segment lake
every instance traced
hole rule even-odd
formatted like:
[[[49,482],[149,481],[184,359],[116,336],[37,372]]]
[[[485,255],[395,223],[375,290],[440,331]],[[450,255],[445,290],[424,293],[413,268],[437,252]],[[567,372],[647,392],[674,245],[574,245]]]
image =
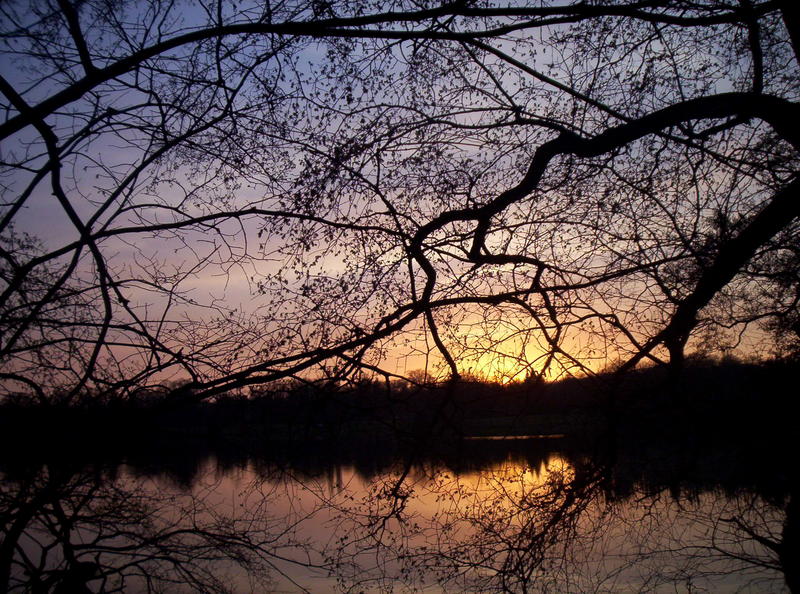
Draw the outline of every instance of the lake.
[[[0,576],[10,592],[673,592],[787,592],[796,568],[797,499],[789,476],[793,456],[747,442],[707,444],[690,439],[599,446],[565,438],[536,438],[508,440],[478,439],[440,446],[386,451],[377,443],[341,444],[322,442],[295,448],[266,447],[261,451],[166,446],[112,460],[64,455],[47,460],[5,458],[0,509],[4,520]]]

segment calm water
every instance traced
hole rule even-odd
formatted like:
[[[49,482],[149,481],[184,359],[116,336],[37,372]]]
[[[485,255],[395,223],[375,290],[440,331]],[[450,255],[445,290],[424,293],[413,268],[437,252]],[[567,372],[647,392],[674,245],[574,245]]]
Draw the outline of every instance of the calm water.
[[[342,456],[320,447],[281,456],[235,452],[196,454],[170,452],[111,463],[29,463],[5,470],[2,485],[3,542],[0,575],[12,592],[148,591],[251,592],[385,592],[784,592],[792,548],[785,541],[798,520],[780,464],[761,463],[762,452],[748,457],[727,448],[668,453],[630,448],[610,458],[569,446],[562,440],[523,440],[511,442],[471,442],[448,454],[404,456],[357,447]],[[327,452],[321,460],[314,450]]]

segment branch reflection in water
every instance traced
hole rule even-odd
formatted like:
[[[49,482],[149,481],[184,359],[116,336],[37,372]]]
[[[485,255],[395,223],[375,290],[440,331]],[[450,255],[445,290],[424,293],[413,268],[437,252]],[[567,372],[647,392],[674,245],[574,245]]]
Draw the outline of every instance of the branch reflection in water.
[[[307,546],[293,537],[295,526],[307,518],[271,513],[270,502],[285,498],[288,491],[278,482],[258,480],[241,487],[240,477],[219,475],[205,470],[189,487],[163,477],[140,476],[123,467],[111,470],[92,468],[76,470],[43,466],[15,476],[6,475],[0,483],[0,512],[2,519],[2,543],[0,547],[0,590],[12,592],[52,593],[107,592],[200,592],[269,591],[275,586],[274,577],[282,575],[287,556],[302,559]],[[304,565],[313,570],[314,562],[307,556]]]
[[[298,459],[212,457],[189,464],[190,472],[145,465],[69,470],[49,466],[5,472],[2,484],[2,578],[11,592],[181,591],[389,591],[502,592],[695,591],[787,591],[797,557],[791,536],[796,521],[796,501],[782,485],[758,486],[726,483],[713,477],[691,482],[666,484],[619,460],[610,465],[584,453],[560,451],[554,442],[463,444],[469,451],[408,462],[381,456],[328,463]]]

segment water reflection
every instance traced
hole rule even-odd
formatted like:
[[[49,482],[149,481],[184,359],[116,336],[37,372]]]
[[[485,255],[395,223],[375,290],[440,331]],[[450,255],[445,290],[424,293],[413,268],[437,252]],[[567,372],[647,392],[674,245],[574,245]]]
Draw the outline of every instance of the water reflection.
[[[796,591],[797,544],[797,503],[786,475],[759,472],[759,468],[722,460],[718,451],[695,454],[690,465],[674,452],[642,462],[643,451],[625,450],[610,458],[560,440],[526,442],[473,442],[423,457],[355,449],[322,459],[299,452],[240,453],[229,451],[132,459],[116,464],[29,463],[5,470],[0,492],[3,542],[0,546],[0,590],[24,592],[291,591],[597,592],[662,591]],[[691,479],[680,478],[689,467]]]
[[[89,468],[74,470],[44,466],[13,477],[5,476],[0,493],[3,539],[0,548],[0,591],[41,593],[190,591],[194,592],[269,591],[274,585],[273,578],[286,550],[304,551],[304,544],[293,540],[287,519],[269,513],[268,503],[275,493],[263,489],[256,498],[249,475],[246,490],[238,491],[236,482],[209,472],[199,475],[189,490],[129,474],[125,468],[105,469]]]

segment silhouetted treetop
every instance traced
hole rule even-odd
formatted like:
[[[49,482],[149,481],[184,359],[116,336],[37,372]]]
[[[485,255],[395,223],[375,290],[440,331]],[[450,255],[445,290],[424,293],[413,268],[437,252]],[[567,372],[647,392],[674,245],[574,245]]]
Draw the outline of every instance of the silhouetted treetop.
[[[332,382],[363,376],[392,378],[426,366],[425,378],[478,374],[503,380],[593,373],[615,359],[621,373],[645,360],[679,366],[688,350],[786,353],[786,332],[798,317],[798,191],[800,14],[789,0],[570,2],[304,2],[58,2],[6,2],[0,7],[2,184],[0,211],[0,357],[4,390],[45,400],[57,392],[67,401],[83,393],[127,396],[182,380],[177,392],[195,399],[286,378]]]

